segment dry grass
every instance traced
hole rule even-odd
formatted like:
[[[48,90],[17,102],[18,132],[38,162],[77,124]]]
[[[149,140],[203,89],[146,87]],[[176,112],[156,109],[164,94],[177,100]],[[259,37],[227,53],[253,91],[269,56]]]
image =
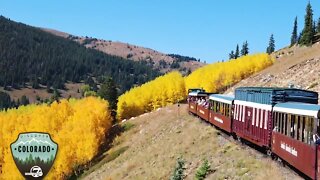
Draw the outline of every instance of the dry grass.
[[[131,127],[114,141],[114,146],[108,153],[113,152],[122,147],[129,147],[114,159],[106,162],[102,165],[90,170],[95,171],[84,178],[87,179],[168,179],[173,171],[177,158],[181,156],[186,162],[186,169],[185,171],[186,179],[193,179],[198,167],[202,164],[203,159],[207,159],[211,165],[212,172],[207,179],[300,179],[292,171],[282,167],[255,150],[245,146],[237,144],[233,139],[219,135],[219,131],[210,125],[201,121],[193,116],[187,114],[187,105],[181,105],[179,114],[177,104],[136,118],[129,121]]]

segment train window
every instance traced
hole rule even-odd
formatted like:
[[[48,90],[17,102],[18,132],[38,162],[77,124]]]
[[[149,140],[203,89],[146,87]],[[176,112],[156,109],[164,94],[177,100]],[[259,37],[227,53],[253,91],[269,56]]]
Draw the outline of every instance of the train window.
[[[281,113],[277,112],[277,116],[278,128],[278,132],[281,132]]]
[[[273,124],[273,130],[276,131],[277,131],[278,126],[277,123],[277,112],[274,112],[273,115],[274,118],[272,119],[274,119]]]
[[[288,115],[289,123],[288,122],[289,129],[289,131],[288,135],[293,138],[294,136],[294,115]]]
[[[302,117],[301,136],[301,141],[305,143],[310,144],[312,143],[312,134],[314,126],[314,118],[306,116],[304,116]],[[300,120],[301,122],[301,117]]]
[[[302,130],[301,128],[302,134],[302,142],[306,142],[305,133],[305,123],[306,119],[304,115],[302,118]]]
[[[297,139],[297,115],[292,115],[292,122],[293,132],[292,137],[295,139]]]
[[[224,104],[220,102],[219,105],[220,103],[220,112],[223,116],[224,114]]]
[[[230,116],[231,114],[230,115],[231,111],[231,105],[225,103],[214,101],[213,100],[211,110],[217,113],[219,113],[225,116]]]
[[[288,127],[287,120],[288,122],[287,114],[284,114],[283,120],[284,122],[284,133],[286,136],[288,131]]]
[[[312,136],[311,133],[313,129],[313,119],[309,117],[306,118],[306,122],[307,136],[307,140],[308,144],[311,144],[311,140]]]
[[[273,124],[275,132],[276,130],[277,132],[279,127],[278,120],[278,114],[276,111],[273,116],[274,116],[274,120]]]
[[[281,115],[280,114],[281,126],[281,133],[284,134],[284,131],[285,127],[284,129],[285,124],[284,119],[284,113],[280,113]]]
[[[227,113],[224,115],[229,117],[230,113],[229,115],[230,109],[230,105],[228,104],[226,104],[226,112]]]
[[[302,137],[302,133],[301,135],[302,130],[300,129],[302,129],[302,125],[301,124],[302,120],[301,116],[297,116],[297,138],[296,139],[301,141]]]
[[[281,117],[281,113],[278,113],[278,119],[277,117],[278,121],[278,124],[279,128],[278,132],[281,133],[282,125]]]
[[[217,101],[216,108],[216,112],[220,112],[220,105]]]
[[[299,135],[299,116],[295,115],[294,118],[294,139],[299,140],[299,137],[298,139]]]

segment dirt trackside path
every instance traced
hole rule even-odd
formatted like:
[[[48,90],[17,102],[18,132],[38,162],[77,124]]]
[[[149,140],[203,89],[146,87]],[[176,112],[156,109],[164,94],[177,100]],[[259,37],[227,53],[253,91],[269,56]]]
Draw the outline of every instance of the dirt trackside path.
[[[296,173],[289,169],[283,167],[276,162],[251,148],[237,143],[226,136],[219,135],[220,131],[208,124],[203,122],[187,113],[187,105],[180,105],[180,115],[178,115],[178,108],[176,104],[151,113],[146,114],[126,122],[126,126],[128,130],[115,140],[114,146],[108,153],[105,159],[102,160],[100,164],[94,167],[85,175],[84,179],[169,179],[174,169],[177,158],[181,156],[186,162],[185,171],[186,179],[194,179],[195,173],[197,169],[202,163],[203,159],[207,159],[210,163],[212,172],[207,179],[286,179],[302,179]]]

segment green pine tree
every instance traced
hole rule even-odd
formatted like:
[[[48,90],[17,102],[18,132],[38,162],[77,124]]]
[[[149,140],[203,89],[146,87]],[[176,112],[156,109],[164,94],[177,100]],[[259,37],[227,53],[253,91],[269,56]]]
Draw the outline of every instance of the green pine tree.
[[[239,45],[237,43],[235,54],[234,55],[234,59],[236,59],[240,56],[239,49]]]
[[[232,50],[229,54],[229,59],[234,59],[235,57],[234,51]]]
[[[197,171],[195,175],[195,179],[198,180],[204,180],[206,176],[207,176],[210,171],[210,165],[208,161],[209,160],[205,160],[201,166]]]
[[[266,52],[269,54],[273,53],[275,50],[275,41],[272,33],[269,40],[269,44],[267,48]]]
[[[183,175],[185,168],[184,166],[185,162],[181,157],[177,159],[177,161],[176,166],[172,175],[170,178],[170,180],[183,180],[184,176],[184,173]]]
[[[248,42],[246,40],[243,44],[241,51],[241,55],[244,56],[248,54],[249,54]]]
[[[30,104],[29,99],[24,95],[23,95],[20,100],[21,105],[26,105]]]
[[[312,44],[312,41],[314,34],[313,12],[312,7],[310,3],[311,2],[309,2],[306,8],[306,12],[305,19],[304,28],[302,32],[302,36],[301,36],[299,44],[309,46]]]
[[[296,44],[298,40],[297,27],[298,26],[297,21],[297,17],[295,17],[293,31],[292,30],[291,40],[291,44],[290,45],[292,46]]]
[[[320,16],[317,22],[316,32],[319,33],[320,33]]]
[[[313,37],[315,37],[314,36],[317,32],[317,30],[316,21],[313,21],[313,27],[312,28],[313,32],[312,30]],[[313,39],[313,38],[312,38],[312,39]]]
[[[116,112],[117,100],[118,95],[117,88],[115,84],[115,83],[111,77],[106,77],[103,82],[103,83],[98,91],[97,95],[104,99],[108,101],[110,105],[110,108],[112,111],[113,112]],[[113,117],[114,116],[116,115],[113,113]]]

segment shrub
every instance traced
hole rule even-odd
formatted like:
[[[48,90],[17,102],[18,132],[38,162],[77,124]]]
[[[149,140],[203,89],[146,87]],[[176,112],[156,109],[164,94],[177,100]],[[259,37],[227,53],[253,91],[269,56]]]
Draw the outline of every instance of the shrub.
[[[195,179],[197,180],[201,180],[205,179],[205,178],[208,174],[210,171],[210,165],[208,161],[209,160],[204,160],[203,164],[201,166],[197,171],[195,175]]]
[[[180,180],[184,179],[184,174],[185,166],[184,168],[185,162],[180,156],[177,160],[177,162],[173,173],[171,177],[170,176],[170,180]]]

